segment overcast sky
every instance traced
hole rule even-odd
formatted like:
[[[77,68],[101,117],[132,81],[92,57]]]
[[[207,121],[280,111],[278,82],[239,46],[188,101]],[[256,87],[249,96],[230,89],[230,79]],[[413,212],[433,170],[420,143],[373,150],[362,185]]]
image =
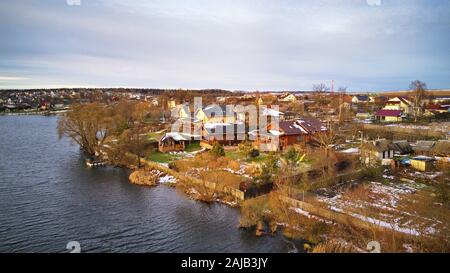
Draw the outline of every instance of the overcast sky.
[[[450,88],[450,0],[334,0],[320,1],[206,0],[202,1],[172,0],[151,1],[137,0],[81,0],[81,5],[71,5],[78,0],[0,0],[0,88],[75,87],[220,88],[234,90],[309,90],[314,83],[335,81],[335,86],[347,86],[350,91],[373,91],[406,89],[412,80],[418,79],[426,82],[429,88]]]

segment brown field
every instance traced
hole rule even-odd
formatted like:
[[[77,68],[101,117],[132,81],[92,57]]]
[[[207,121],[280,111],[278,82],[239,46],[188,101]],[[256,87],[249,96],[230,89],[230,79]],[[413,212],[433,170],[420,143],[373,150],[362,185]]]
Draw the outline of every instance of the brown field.
[[[411,92],[410,90],[405,90],[401,91],[396,91],[382,92],[378,92],[379,95],[381,95],[389,97],[404,96]],[[428,90],[428,93],[433,96],[449,96],[450,98],[450,89],[443,89],[441,90]]]

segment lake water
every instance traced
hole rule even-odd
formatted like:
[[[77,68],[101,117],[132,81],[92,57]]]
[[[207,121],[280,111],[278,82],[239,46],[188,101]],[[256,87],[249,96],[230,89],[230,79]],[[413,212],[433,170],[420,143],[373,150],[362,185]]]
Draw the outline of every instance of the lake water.
[[[56,131],[57,116],[0,116],[0,252],[68,252],[66,246],[69,241],[79,241],[82,252],[287,252],[293,250],[294,245],[280,235],[257,238],[252,231],[238,229],[239,211],[221,204],[209,205],[191,200],[173,188],[162,185],[151,188],[132,185],[128,182],[128,174],[125,170],[110,167],[93,169],[87,168],[84,164],[84,158],[78,147],[65,138],[59,141]]]

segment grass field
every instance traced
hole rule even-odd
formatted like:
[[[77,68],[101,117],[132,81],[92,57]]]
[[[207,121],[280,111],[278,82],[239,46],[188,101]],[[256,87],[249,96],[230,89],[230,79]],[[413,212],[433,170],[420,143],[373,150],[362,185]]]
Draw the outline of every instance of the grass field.
[[[148,160],[160,163],[169,163],[176,160],[182,159],[185,156],[182,154],[178,154],[162,153],[155,149],[156,150],[152,150],[146,158]],[[186,147],[185,152],[188,153],[201,150],[201,148],[199,142],[194,142],[190,144],[186,144]]]

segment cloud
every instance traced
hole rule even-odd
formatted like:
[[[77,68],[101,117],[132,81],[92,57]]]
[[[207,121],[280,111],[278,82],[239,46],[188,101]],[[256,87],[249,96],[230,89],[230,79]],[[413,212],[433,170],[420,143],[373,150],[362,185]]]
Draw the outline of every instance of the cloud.
[[[445,60],[449,57],[450,39],[448,31],[450,4],[445,1],[383,1],[381,5],[374,8],[365,1],[250,1],[143,1],[94,0],[84,1],[78,6],[69,6],[63,1],[14,1],[0,3],[0,34],[3,38],[0,47],[0,74],[27,77],[25,82],[13,82],[14,86],[69,85],[206,88],[219,88],[252,90],[283,89],[309,89],[314,82],[335,80],[336,85],[348,85],[350,90],[373,89],[403,89],[413,79],[419,78],[427,82],[430,87],[448,87],[450,83],[450,64]]]
[[[0,74],[0,82],[18,81],[26,79],[27,78],[22,77],[6,76],[1,76]]]

